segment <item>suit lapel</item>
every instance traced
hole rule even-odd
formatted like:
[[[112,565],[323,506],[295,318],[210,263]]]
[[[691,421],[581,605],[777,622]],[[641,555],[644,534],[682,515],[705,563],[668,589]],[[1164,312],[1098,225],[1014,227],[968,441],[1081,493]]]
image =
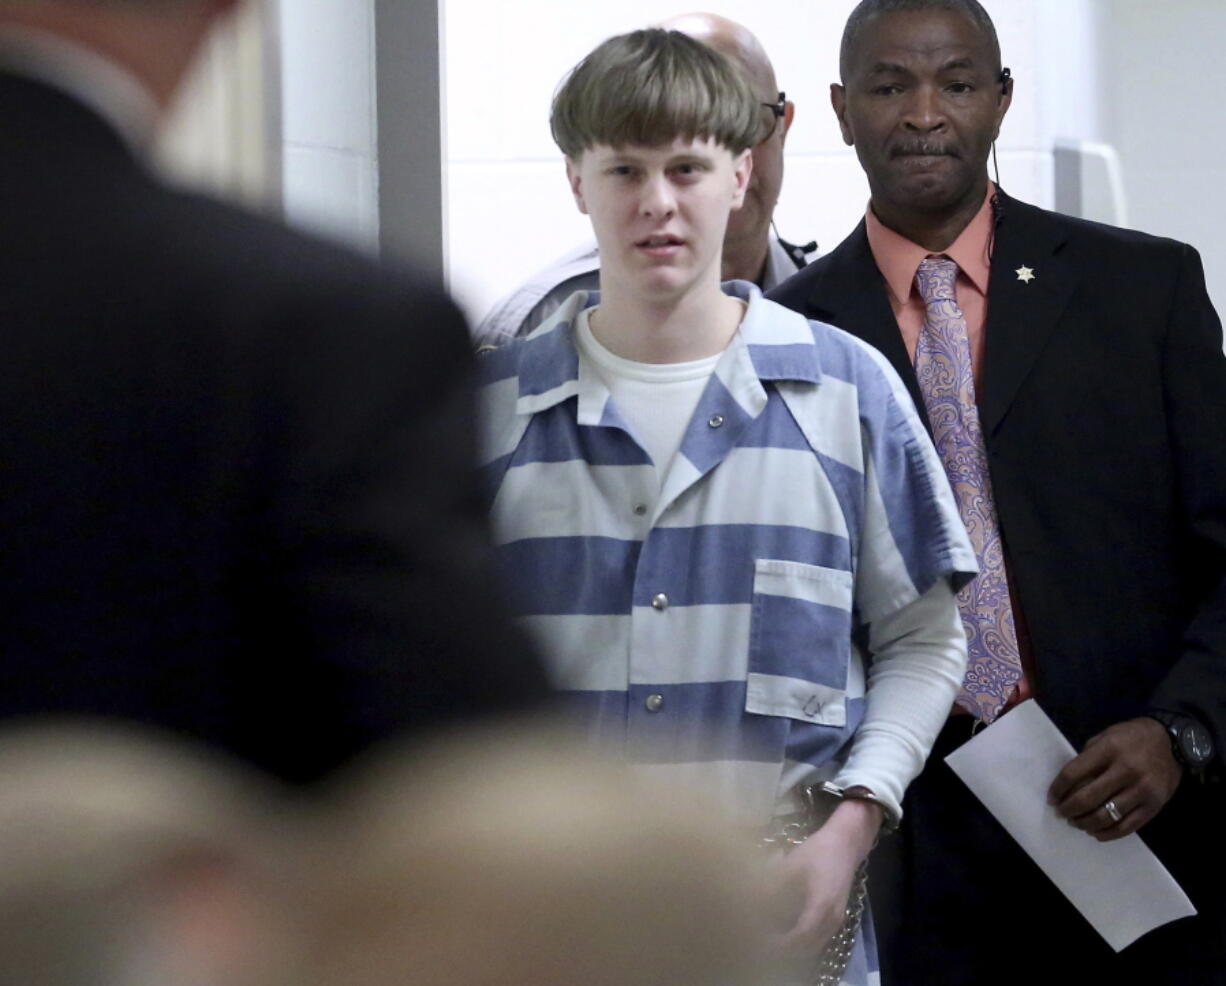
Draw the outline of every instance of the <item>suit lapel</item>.
[[[1077,284],[1077,273],[1059,257],[1068,235],[1041,210],[1011,199],[1001,192],[1002,220],[997,230],[991,270],[979,408],[984,435],[990,437],[1000,426],[1020,388],[1047,343]],[[888,299],[888,291],[869,247],[864,221],[830,254],[821,260],[822,272],[812,281],[805,313],[856,335],[882,352],[900,375],[926,427],[930,427],[914,370]],[[1035,277],[1028,282],[1018,279],[1018,268],[1030,267]]]
[[[911,361],[889,302],[886,284],[871,254],[864,220],[826,259],[822,276],[814,282],[807,307],[809,316],[839,327],[870,344],[884,355],[901,377],[914,402],[925,427],[930,429],[924,403]]]
[[[1009,199],[1001,192],[1002,219],[996,234],[990,276],[979,411],[985,437],[991,437],[1001,424],[1019,390],[1048,341],[1076,286],[1077,276],[1070,265],[1062,263],[1059,255],[1068,237],[1039,209]],[[1017,274],[1020,268],[1030,268],[1034,279],[1024,282]]]

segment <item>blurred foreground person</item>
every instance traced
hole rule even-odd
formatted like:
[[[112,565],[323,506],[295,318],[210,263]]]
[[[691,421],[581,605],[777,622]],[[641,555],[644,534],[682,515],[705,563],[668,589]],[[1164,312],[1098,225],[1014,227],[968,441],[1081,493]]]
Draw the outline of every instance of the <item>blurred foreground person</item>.
[[[0,984],[6,986],[285,986],[298,980],[292,970],[296,949],[285,910],[289,856],[283,857],[274,792],[257,777],[238,773],[230,762],[211,760],[139,734],[75,727],[11,730],[0,734]]]
[[[737,840],[687,803],[650,798],[621,768],[576,754],[574,738],[566,734],[499,730],[496,735],[477,733],[419,750],[405,760],[390,756],[339,793],[343,809],[334,819],[324,858],[325,869],[304,939],[313,944],[303,966],[313,973],[303,986],[697,986],[761,986],[772,981],[761,965],[762,948],[753,927],[750,840]]]
[[[488,584],[483,521],[469,481],[471,442],[466,332],[453,304],[432,289],[402,281],[349,254],[206,199],[165,189],[149,171],[146,150],[171,98],[210,30],[240,0],[3,0],[0,7],[0,299],[6,345],[0,380],[0,624],[4,626],[0,716],[85,712],[149,722],[213,742],[291,780],[311,780],[372,742],[402,728],[520,705],[545,690],[539,668],[500,618]]]

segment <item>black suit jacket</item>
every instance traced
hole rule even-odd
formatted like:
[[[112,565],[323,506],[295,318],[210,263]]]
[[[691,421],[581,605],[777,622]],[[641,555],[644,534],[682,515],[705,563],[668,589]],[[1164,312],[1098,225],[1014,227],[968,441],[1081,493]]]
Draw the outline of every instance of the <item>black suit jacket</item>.
[[[1212,728],[1219,750],[1226,748],[1226,442],[1217,430],[1226,422],[1226,371],[1220,323],[1207,297],[1198,254],[1184,244],[1053,214],[1001,195],[993,248],[979,406],[1000,522],[1013,584],[1029,631],[1035,663],[1036,697],[1077,746],[1111,723],[1142,714],[1150,705],[1194,714]],[[918,385],[862,223],[843,243],[771,293],[772,298],[807,315],[840,326],[878,347],[898,371],[923,414]],[[1029,284],[1018,279],[1017,270],[1025,265],[1035,272]]]
[[[469,464],[473,435],[466,336],[459,312],[439,292],[379,271],[356,256],[197,196],[159,185],[101,120],[55,89],[0,74],[0,650],[0,715],[89,714],[149,723],[213,743],[292,780],[312,779],[377,739],[406,728],[521,705],[545,690],[537,661],[503,620],[489,581],[483,522]]]
[[[980,386],[977,396],[1012,587],[1029,632],[1037,699],[1077,747],[1103,728],[1158,707],[1193,713],[1212,729],[1220,752],[1226,745],[1226,442],[1218,430],[1226,420],[1226,372],[1221,325],[1207,297],[1198,254],[1187,245],[1056,215],[1001,195],[993,247]],[[1186,782],[1142,834],[1194,900],[1202,917],[1169,925],[1116,958],[943,766],[933,761],[908,791],[903,839],[875,858],[885,972],[904,982],[977,983],[1000,963],[988,937],[948,933],[970,913],[1008,913],[1022,935],[1047,945],[1018,962],[1019,981],[1083,982],[1101,974],[1118,981],[1219,982],[1223,974],[1223,858],[1218,848],[1223,804],[1220,785]],[[900,374],[923,415],[922,397],[862,223],[843,243],[771,293],[776,301],[852,332],[880,349]],[[938,741],[942,754],[958,744],[965,731],[950,726]],[[1077,959],[1066,975],[1052,971],[1051,954]],[[1017,278],[1023,265],[1034,270],[1029,284]]]

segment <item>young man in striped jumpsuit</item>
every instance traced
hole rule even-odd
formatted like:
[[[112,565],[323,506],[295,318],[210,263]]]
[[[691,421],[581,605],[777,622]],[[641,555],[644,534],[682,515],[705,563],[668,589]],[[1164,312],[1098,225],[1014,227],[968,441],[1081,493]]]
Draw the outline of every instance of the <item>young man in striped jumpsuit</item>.
[[[897,821],[903,788],[919,770],[955,695],[965,664],[965,642],[953,596],[976,568],[940,463],[897,376],[868,345],[770,303],[748,282],[719,283],[721,245],[729,214],[743,201],[762,109],[742,76],[722,56],[676,31],[648,30],[609,39],[578,65],[556,95],[551,121],[578,208],[591,217],[602,259],[600,292],[577,292],[539,330],[482,360],[488,432],[485,458],[498,550],[516,585],[521,618],[543,643],[558,682],[594,743],[618,752],[650,778],[721,802],[731,816],[763,833],[804,812],[807,837],[783,862],[783,877],[799,889],[804,902],[783,942],[799,953],[816,952],[838,931],[857,872],[882,827]],[[858,934],[844,981],[861,986],[878,981],[870,927]]]

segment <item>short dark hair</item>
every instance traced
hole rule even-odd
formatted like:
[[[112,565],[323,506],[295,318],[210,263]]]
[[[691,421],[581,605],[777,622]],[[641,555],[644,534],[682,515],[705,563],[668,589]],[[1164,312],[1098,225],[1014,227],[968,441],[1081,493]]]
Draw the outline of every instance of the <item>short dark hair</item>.
[[[867,23],[878,16],[891,13],[933,10],[951,11],[963,14],[972,20],[988,39],[995,62],[994,69],[999,72],[1001,63],[999,40],[991,17],[977,0],[861,0],[849,16],[844,29],[840,49],[840,77],[846,81],[853,52]]]
[[[724,55],[680,32],[653,28],[616,36],[600,44],[570,72],[554,95],[550,123],[553,138],[565,155],[575,160],[597,143],[617,148],[629,145],[659,146],[677,139],[711,138],[736,154],[752,146],[761,138],[760,102],[744,72]]]

